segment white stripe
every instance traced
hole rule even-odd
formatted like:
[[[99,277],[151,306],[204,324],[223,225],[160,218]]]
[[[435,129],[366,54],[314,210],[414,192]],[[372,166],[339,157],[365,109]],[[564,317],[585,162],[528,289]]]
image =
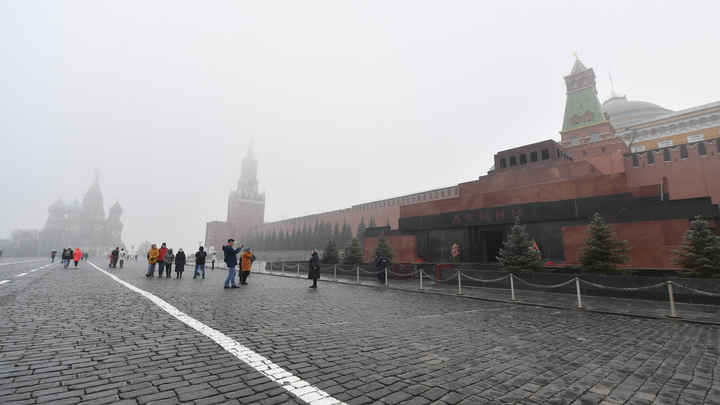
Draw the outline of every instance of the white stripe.
[[[0,284],[3,284],[8,282],[11,280],[2,280],[1,279]]]
[[[22,274],[18,274],[17,277],[19,277],[29,274],[27,273],[20,273]]]
[[[32,269],[34,270],[30,270],[30,272],[34,272],[38,270],[39,269]]]
[[[146,297],[168,313],[187,325],[213,340],[223,348],[273,381],[277,383],[283,388],[307,403],[315,405],[347,405],[328,394],[304,381],[278,366],[268,359],[254,352],[223,333],[208,326],[182,312],[162,299],[131,284],[126,282],[103,270],[94,264],[90,263],[95,268],[126,287]]]

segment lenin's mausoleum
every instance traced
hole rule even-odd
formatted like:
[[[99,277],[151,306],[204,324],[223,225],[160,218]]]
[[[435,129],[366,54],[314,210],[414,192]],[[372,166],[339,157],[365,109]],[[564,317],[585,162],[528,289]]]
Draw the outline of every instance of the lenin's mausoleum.
[[[449,261],[450,246],[457,241],[462,247],[462,262],[493,262],[517,215],[538,245],[545,259],[559,265],[575,263],[587,226],[595,212],[599,213],[632,248],[628,265],[634,268],[673,268],[671,250],[678,248],[692,218],[700,213],[720,235],[717,226],[720,215],[720,101],[679,111],[671,111],[651,103],[628,100],[624,95],[614,94],[601,103],[597,95],[594,71],[576,60],[569,75],[564,77],[567,98],[559,141],[550,139],[496,153],[493,169],[476,180],[447,187],[307,216],[269,223],[264,222],[265,194],[258,193],[256,164],[251,148],[243,163],[238,189],[230,194],[228,205],[228,221],[207,223],[205,244],[219,249],[228,238],[282,230],[287,233],[314,226],[317,221],[345,224],[355,231],[362,220],[367,225],[372,216],[379,226],[390,223],[390,227],[370,228],[364,233],[363,249],[368,260],[382,229],[399,260],[413,260],[420,258],[434,262]]]

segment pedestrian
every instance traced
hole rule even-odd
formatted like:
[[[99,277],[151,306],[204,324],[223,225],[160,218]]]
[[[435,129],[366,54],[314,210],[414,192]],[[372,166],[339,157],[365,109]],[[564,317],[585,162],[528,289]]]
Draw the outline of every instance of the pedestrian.
[[[204,247],[200,246],[198,252],[195,253],[196,263],[193,279],[200,275],[200,271],[202,271],[202,279],[205,279],[205,261],[208,253],[204,251]]]
[[[84,254],[84,260],[87,261],[89,257],[89,252],[86,251]]]
[[[177,273],[176,278],[182,278],[182,274],[184,270],[184,266],[186,263],[186,256],[182,248],[179,248],[179,250],[175,258],[176,265],[175,267],[176,275]],[[169,269],[168,272],[170,271]]]
[[[159,251],[156,244],[152,244],[150,249],[147,254],[148,263],[148,267],[146,277],[154,277],[155,267],[158,261]]]
[[[228,267],[228,275],[224,283],[224,288],[238,288],[235,282],[234,278],[236,273],[237,259],[236,255],[240,252],[243,247],[243,245],[234,250],[233,246],[235,241],[231,238],[232,239],[228,239],[228,244],[222,247],[224,254],[224,260]],[[232,283],[232,286],[228,285]]]
[[[73,258],[76,269],[78,265],[78,263],[81,260],[83,253],[78,246],[73,254]]]
[[[66,248],[68,249],[63,249],[62,258],[64,266],[64,268],[68,268],[69,266],[70,261],[73,257],[73,253],[71,247]]]
[[[57,252],[54,248],[51,252],[51,263],[54,263],[55,255],[56,257]]]
[[[162,243],[162,244],[159,250],[158,259],[158,266],[159,276],[162,277],[164,268],[164,257],[167,252],[167,250],[166,243]],[[168,276],[169,278],[169,273]]]
[[[111,267],[116,268],[119,257],[119,247],[116,247],[111,253]]]
[[[166,278],[170,278],[171,276],[172,265],[174,260],[176,259],[176,255],[173,253],[173,249],[169,248],[163,258],[163,261],[165,266]]]
[[[125,260],[127,256],[126,251],[125,253],[124,248],[122,248],[119,253],[119,260],[120,268],[123,268],[123,265]]]
[[[313,284],[308,288],[317,288],[317,281],[320,277],[320,261],[318,253],[316,249],[312,249],[312,253],[309,262],[309,270],[308,279],[313,279]]]
[[[247,280],[251,270],[253,254],[250,248],[245,248],[241,256],[241,266],[240,285],[248,285]]]
[[[375,262],[377,273],[378,280],[383,283],[385,283],[385,270],[388,265],[388,260],[383,251],[379,251],[376,257]]]

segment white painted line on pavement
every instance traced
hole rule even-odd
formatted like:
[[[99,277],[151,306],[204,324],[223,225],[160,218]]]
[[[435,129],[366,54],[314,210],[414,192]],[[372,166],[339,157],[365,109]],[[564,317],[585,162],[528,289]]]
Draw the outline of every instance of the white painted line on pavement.
[[[8,282],[11,280],[2,280],[1,279],[0,284],[3,284]]]
[[[34,270],[30,270],[30,272],[34,272],[40,269],[32,269]]]
[[[30,260],[26,261],[16,262],[0,263],[0,266],[6,265],[15,264],[27,263],[42,260],[46,260],[44,259],[36,259],[34,260]]]
[[[29,274],[27,273],[23,273],[16,275],[16,277],[20,277]]]
[[[327,393],[302,380],[274,363],[270,360],[254,352],[223,333],[208,326],[182,312],[170,304],[156,296],[120,279],[113,274],[109,273],[92,263],[88,263],[105,274],[126,287],[142,295],[179,320],[192,328],[213,340],[223,348],[270,379],[278,384],[287,391],[309,404],[314,405],[346,405],[345,403],[332,397]]]

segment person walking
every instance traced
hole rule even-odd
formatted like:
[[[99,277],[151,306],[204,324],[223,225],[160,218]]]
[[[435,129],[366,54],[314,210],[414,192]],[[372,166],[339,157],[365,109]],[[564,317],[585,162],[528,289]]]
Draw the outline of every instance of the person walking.
[[[159,250],[158,259],[158,265],[159,276],[162,277],[164,268],[164,257],[167,252],[167,250],[166,243],[162,243],[162,244]],[[170,276],[168,273],[168,277]]]
[[[76,269],[77,267],[79,262],[82,258],[83,253],[78,246],[73,254],[73,258],[75,266]]]
[[[150,249],[147,254],[148,263],[148,267],[146,277],[154,277],[155,267],[158,261],[159,251],[157,248],[156,244],[152,244]]]
[[[228,244],[222,247],[224,254],[224,260],[228,267],[228,275],[224,283],[224,288],[238,288],[235,282],[234,278],[236,273],[237,259],[236,255],[240,252],[243,247],[243,245],[234,250],[233,246],[235,241],[231,238],[232,239],[228,239]]]
[[[54,263],[55,255],[56,257],[57,252],[54,248],[51,252],[51,263]]]
[[[174,260],[176,259],[176,255],[173,253],[173,249],[169,248],[163,258],[163,262],[165,267],[166,277],[166,278],[170,278],[171,276],[172,265]],[[179,252],[178,255],[179,257]]]
[[[125,253],[124,248],[122,248],[119,253],[119,260],[120,268],[123,268],[123,265],[125,260],[127,256],[126,251]]]
[[[204,247],[200,246],[198,252],[195,253],[196,263],[193,279],[200,275],[200,271],[202,271],[202,279],[205,279],[205,261],[208,253],[204,251]]]
[[[175,262],[176,264],[175,268],[176,274],[176,278],[182,278],[182,274],[184,270],[184,267],[186,263],[186,256],[182,248],[180,248],[175,258]],[[168,274],[170,270],[168,268]]]
[[[68,268],[69,266],[70,261],[73,257],[73,253],[71,247],[66,248],[68,249],[63,249],[62,257],[63,265],[64,263],[64,268]]]
[[[313,279],[313,284],[308,288],[317,288],[317,281],[320,277],[320,261],[318,253],[316,249],[312,249],[312,253],[309,262],[309,270],[308,279]]]
[[[375,265],[376,267],[378,280],[382,283],[385,283],[385,269],[388,265],[388,260],[383,251],[379,251],[377,256],[375,260]]]
[[[117,263],[119,259],[119,247],[116,247],[111,253],[111,262],[110,267],[115,268],[117,267]]]
[[[247,280],[251,270],[253,254],[250,248],[245,248],[241,256],[241,266],[240,285],[248,285]]]

